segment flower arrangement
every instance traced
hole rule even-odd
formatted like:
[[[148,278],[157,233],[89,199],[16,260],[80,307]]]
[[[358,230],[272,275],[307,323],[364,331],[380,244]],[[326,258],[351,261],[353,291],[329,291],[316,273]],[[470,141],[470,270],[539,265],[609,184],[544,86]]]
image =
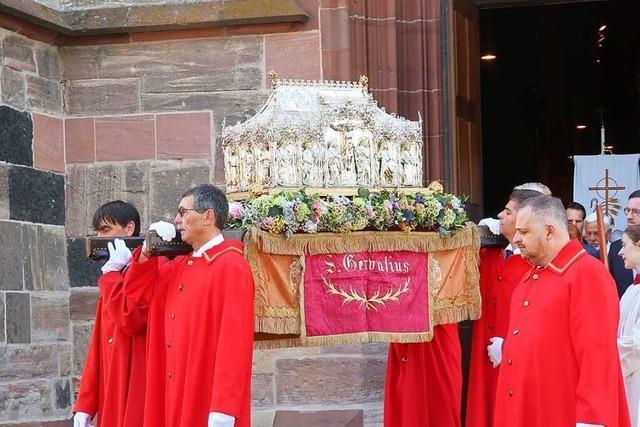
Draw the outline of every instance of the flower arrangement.
[[[433,181],[428,188],[409,193],[392,191],[372,192],[366,189],[360,189],[357,196],[350,197],[337,195],[330,196],[310,195],[303,189],[298,192],[283,191],[274,195],[264,194],[248,200],[230,202],[227,228],[241,228],[250,224],[269,233],[289,235],[297,233],[315,233],[322,232],[345,233],[364,230],[436,231],[445,237],[463,228],[468,219],[463,200],[454,195],[445,193],[441,184]]]

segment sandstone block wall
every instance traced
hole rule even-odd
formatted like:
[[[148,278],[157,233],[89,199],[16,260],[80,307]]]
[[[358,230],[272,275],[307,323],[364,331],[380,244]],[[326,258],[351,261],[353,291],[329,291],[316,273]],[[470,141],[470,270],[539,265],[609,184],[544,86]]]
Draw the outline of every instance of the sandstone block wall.
[[[65,418],[69,413],[72,403],[71,380],[71,362],[72,344],[69,313],[69,288],[65,232],[65,188],[61,83],[59,79],[59,58],[57,48],[31,40],[5,30],[0,30],[1,59],[0,84],[0,201],[0,423],[28,420],[51,420]]]

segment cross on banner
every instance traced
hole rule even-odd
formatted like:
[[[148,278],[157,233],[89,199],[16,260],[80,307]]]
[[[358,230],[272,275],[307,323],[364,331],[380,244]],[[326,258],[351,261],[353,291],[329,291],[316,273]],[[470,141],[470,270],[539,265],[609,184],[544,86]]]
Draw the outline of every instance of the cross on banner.
[[[609,176],[609,169],[605,169],[605,174],[604,178],[599,180],[595,187],[589,187],[589,191],[596,191],[597,196],[604,199],[602,206],[605,214],[615,217],[617,214],[620,207],[617,197],[615,198],[619,190],[625,190],[626,186],[620,186],[614,179]],[[604,196],[599,192],[604,189]],[[615,191],[611,196],[609,195],[610,191]],[[595,197],[592,202],[595,200],[598,204],[598,200]],[[609,185],[610,181],[614,184],[611,186]],[[604,184],[602,187],[601,184],[604,180]],[[595,208],[593,204],[591,208]]]
[[[574,192],[573,200],[583,205],[591,212],[597,203],[602,207],[603,213],[607,213],[613,217],[616,230],[624,230],[626,226],[626,217],[621,209],[626,204],[629,194],[635,190],[640,189],[640,154],[626,154],[622,155],[574,155],[574,182],[573,186]]]

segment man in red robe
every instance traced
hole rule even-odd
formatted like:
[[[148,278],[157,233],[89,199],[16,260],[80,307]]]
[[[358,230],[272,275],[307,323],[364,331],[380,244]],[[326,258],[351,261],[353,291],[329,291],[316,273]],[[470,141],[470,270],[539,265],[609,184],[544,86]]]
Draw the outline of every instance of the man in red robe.
[[[384,427],[460,427],[462,377],[461,366],[461,350],[457,324],[435,325],[433,340],[427,343],[391,344],[389,348],[384,403]]]
[[[482,300],[482,317],[473,322],[470,361],[469,388],[467,400],[466,427],[491,427],[493,420],[493,413],[498,373],[498,369],[487,354],[487,348],[500,345],[507,332],[509,311],[512,292],[522,276],[529,270],[531,264],[521,257],[519,248],[513,246],[513,238],[515,234],[515,222],[519,206],[527,199],[542,194],[533,190],[513,190],[503,210],[498,215],[500,222],[500,232],[510,243],[505,249],[497,248],[483,248],[480,252],[480,288]]]
[[[567,217],[561,201],[550,196],[539,196],[528,200],[521,205],[517,216],[514,242],[521,250],[522,255],[534,265],[525,275],[515,289],[512,296],[508,333],[497,359],[501,362],[496,395],[494,427],[625,427],[630,426],[616,341],[619,312],[615,283],[602,263],[587,254],[578,241],[569,239]]]
[[[125,246],[123,240],[118,240],[118,256],[115,256],[116,249],[112,246],[110,250],[111,257],[102,268],[103,275],[98,280],[99,294],[94,327],[86,359],[79,390],[74,409],[74,427],[88,427],[91,419],[101,427],[137,427],[142,424],[145,388],[145,348],[146,306],[132,307],[127,303],[124,293],[124,278],[127,273],[125,269],[131,258],[131,253]],[[140,230],[140,219],[137,210],[130,204],[120,201],[113,201],[100,206],[93,216],[93,226],[99,237],[114,237],[137,236]]]
[[[195,251],[159,266],[156,257],[151,257],[144,249],[136,251],[125,285],[128,296],[142,305],[149,303],[148,335],[147,388],[144,416],[144,427],[249,427],[251,402],[250,392],[254,323],[254,284],[249,265],[243,257],[242,244],[238,241],[225,241],[221,233],[228,215],[228,204],[223,191],[211,185],[201,185],[186,192],[183,196],[174,221],[181,234],[182,240],[192,245]],[[175,237],[175,226],[164,221],[150,225],[165,241]]]

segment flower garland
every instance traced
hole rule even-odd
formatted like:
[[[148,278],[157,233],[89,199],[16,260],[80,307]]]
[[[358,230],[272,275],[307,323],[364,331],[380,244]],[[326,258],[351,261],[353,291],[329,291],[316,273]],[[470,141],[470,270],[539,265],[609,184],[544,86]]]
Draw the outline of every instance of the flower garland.
[[[303,189],[297,192],[283,191],[274,195],[265,194],[248,200],[230,202],[227,227],[236,229],[251,225],[270,233],[289,236],[296,233],[315,233],[322,232],[345,233],[364,230],[438,231],[444,238],[463,228],[468,219],[463,200],[454,195],[445,193],[441,184],[433,181],[428,188],[412,193],[389,191],[377,193],[364,189],[360,189],[357,196],[350,197],[337,195],[331,196],[310,195]]]

